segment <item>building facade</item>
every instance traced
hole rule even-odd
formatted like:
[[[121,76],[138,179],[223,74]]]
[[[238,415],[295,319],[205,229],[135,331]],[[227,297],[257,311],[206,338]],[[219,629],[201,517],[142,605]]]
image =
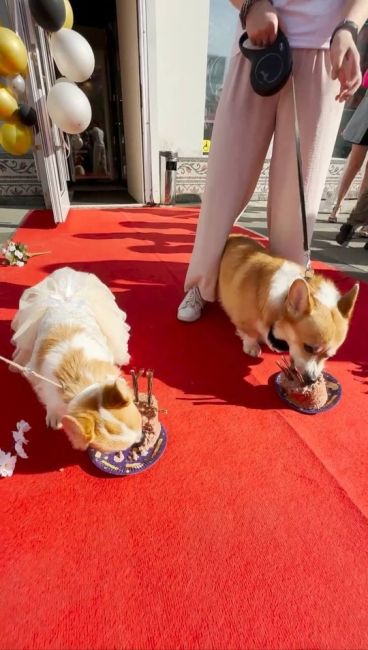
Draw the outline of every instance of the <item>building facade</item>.
[[[236,33],[237,13],[228,0],[109,0],[96,4],[73,0],[74,28],[85,36],[94,50],[96,65],[93,76],[81,86],[92,104],[93,120],[91,126],[79,136],[67,137],[52,125],[45,110],[46,97],[58,74],[53,65],[46,35],[35,25],[30,17],[27,0],[8,0],[0,4],[0,22],[18,30],[30,52],[30,73],[27,85],[27,101],[36,107],[39,126],[33,153],[15,159],[4,152],[0,152],[0,200],[2,204],[19,201],[40,202],[54,209],[57,221],[64,220],[69,204],[132,203],[159,203],[163,201],[163,177],[166,169],[161,152],[168,152],[177,159],[175,189],[170,200],[186,203],[199,202],[203,193],[214,118]],[[350,148],[341,137],[341,131],[363,96],[363,91],[358,91],[353,100],[346,105],[325,188],[325,197],[333,194]],[[263,199],[267,197],[268,165],[267,159],[253,198]],[[359,43],[364,71],[368,65],[368,27],[362,30]],[[104,146],[104,156],[96,158],[96,141]],[[358,178],[349,194],[356,196]]]

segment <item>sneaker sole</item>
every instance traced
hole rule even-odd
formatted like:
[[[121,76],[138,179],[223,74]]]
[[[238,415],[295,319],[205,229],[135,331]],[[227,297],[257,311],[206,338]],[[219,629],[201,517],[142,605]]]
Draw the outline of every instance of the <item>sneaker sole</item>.
[[[178,312],[177,317],[177,318],[180,322],[184,322],[189,323],[195,322],[201,318],[202,314],[202,313],[195,317],[189,317],[181,316]]]

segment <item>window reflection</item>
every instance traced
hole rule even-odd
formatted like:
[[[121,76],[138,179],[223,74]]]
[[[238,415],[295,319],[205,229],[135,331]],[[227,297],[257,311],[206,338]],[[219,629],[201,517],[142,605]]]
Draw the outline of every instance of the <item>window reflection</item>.
[[[88,128],[83,132],[70,138],[74,176],[76,181],[81,181],[91,179],[101,180],[114,178],[112,150],[112,139],[110,109],[108,91],[108,82],[105,47],[93,46],[96,62],[94,73],[90,79],[79,86],[87,96],[91,104],[92,112],[92,121]],[[93,35],[99,31],[93,30]]]
[[[208,153],[212,134],[214,118],[222,88],[225,75],[235,38],[238,18],[238,13],[228,0],[211,0],[210,5],[210,12],[208,42],[206,91],[205,117],[203,141],[203,153]]]

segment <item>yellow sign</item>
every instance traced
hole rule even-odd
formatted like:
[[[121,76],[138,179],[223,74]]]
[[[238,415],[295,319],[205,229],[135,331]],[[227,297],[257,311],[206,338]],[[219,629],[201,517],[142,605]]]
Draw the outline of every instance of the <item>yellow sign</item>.
[[[202,149],[203,154],[208,154],[210,150],[211,142],[210,140],[203,140]]]

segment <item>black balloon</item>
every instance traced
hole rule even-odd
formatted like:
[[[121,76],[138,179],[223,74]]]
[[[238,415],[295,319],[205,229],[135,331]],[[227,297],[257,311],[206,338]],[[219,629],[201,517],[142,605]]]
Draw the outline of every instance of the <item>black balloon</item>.
[[[29,0],[29,7],[32,15],[37,24],[47,31],[51,32],[55,32],[62,28],[66,18],[66,12],[64,0]]]
[[[37,122],[37,117],[36,112],[33,107],[24,104],[20,104],[17,113],[18,118],[21,123],[27,126],[35,126]]]

